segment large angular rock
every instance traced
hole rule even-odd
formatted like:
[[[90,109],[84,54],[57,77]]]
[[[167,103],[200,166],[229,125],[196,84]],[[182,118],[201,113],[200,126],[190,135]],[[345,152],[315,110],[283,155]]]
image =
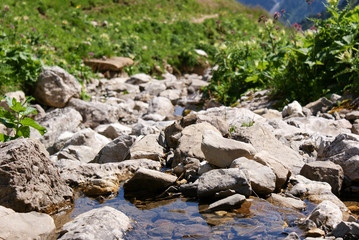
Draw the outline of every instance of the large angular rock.
[[[69,159],[78,160],[82,162],[88,162],[92,161],[99,152],[104,146],[111,141],[104,136],[97,133],[93,130],[89,128],[87,128],[78,132],[71,137],[64,145],[62,150],[56,154],[58,159]]]
[[[57,162],[56,165],[62,178],[70,185],[79,187],[83,189],[87,189],[88,185],[93,185],[94,180],[102,179],[116,183],[126,180],[135,172],[140,168],[144,168],[156,170],[160,170],[161,166],[159,162],[147,159],[128,160],[117,163],[106,163],[102,164],[90,163],[83,163],[78,161],[64,160],[64,159]]]
[[[298,174],[304,163],[302,156],[297,152],[280,142],[274,135],[271,131],[268,126],[260,123],[256,123],[251,127],[244,127],[232,134],[232,138],[250,143],[255,148],[257,152],[263,151],[267,151],[270,155],[276,159],[282,164],[290,169],[294,174]]]
[[[318,160],[328,160],[340,165],[343,169],[345,175],[349,177],[353,181],[359,181],[359,136],[354,134],[339,134],[329,145],[323,148],[318,154]]]
[[[336,196],[331,192],[331,187],[328,183],[324,182],[313,181],[306,178],[300,175],[296,175],[291,177],[290,182],[291,186],[289,192],[292,195],[300,197],[304,197],[310,201],[318,204],[326,200],[329,200],[340,208],[342,212],[347,212],[348,210],[344,203]]]
[[[73,203],[73,190],[67,186],[65,182],[60,176],[56,168],[50,160],[44,146],[36,140],[19,138],[19,139],[0,144],[0,205],[11,208],[19,212],[25,212],[36,211],[48,213],[53,213]]]
[[[55,239],[55,231],[56,227],[53,219],[49,215],[42,213],[33,212],[25,213],[17,213],[11,209],[0,206],[0,239],[13,240],[24,239],[22,240],[33,239]]]
[[[110,207],[106,206],[101,208],[100,208],[89,211],[79,215],[72,221],[65,224],[61,230],[60,235],[58,239],[65,240],[71,240],[75,239],[80,240],[87,240],[110,239],[124,239],[125,233],[132,227],[130,226],[131,220],[122,212]]]
[[[138,159],[145,158],[160,161],[161,159],[164,155],[164,149],[159,143],[157,134],[150,134],[145,136],[133,145],[130,150],[130,158],[133,159]]]
[[[323,97],[319,99],[318,100],[307,104],[305,107],[306,108],[310,109],[313,115],[315,115],[319,112],[323,112],[322,113],[326,112],[333,107],[333,102],[324,97]]]
[[[291,175],[291,170],[285,165],[278,160],[269,153],[265,151],[261,151],[255,155],[253,159],[253,160],[267,166],[271,168],[273,172],[276,176],[276,191],[279,191],[286,183]]]
[[[358,239],[359,237],[359,223],[353,222],[346,222],[342,221],[337,225],[331,233],[330,235],[336,237],[336,238],[351,239]]]
[[[103,147],[92,162],[97,163],[104,164],[102,163],[117,162],[121,162],[125,160],[128,156],[130,153],[130,149],[133,144],[135,140],[135,138],[131,136],[127,135],[123,135],[115,139]]]
[[[201,149],[206,159],[209,163],[222,168],[229,167],[234,160],[240,157],[253,158],[256,153],[256,150],[250,144],[230,139],[224,138],[217,132],[211,130],[207,130],[203,132],[203,138],[201,146]]]
[[[315,181],[326,182],[330,184],[332,188],[332,190],[334,194],[339,195],[342,185],[344,177],[343,168],[342,170],[341,166],[329,161],[316,161],[314,162],[308,163],[304,165],[300,172],[300,174],[307,178]]]
[[[148,113],[146,114],[158,114],[162,116],[168,116],[173,115],[174,109],[174,107],[169,99],[164,97],[154,97],[149,103]]]
[[[42,72],[39,76],[36,84],[35,89],[33,94],[37,101],[43,104],[48,106],[60,108],[65,107],[67,103],[72,97],[79,98],[81,93],[82,86],[81,85],[76,78],[68,73],[63,69],[57,66],[43,68]]]
[[[245,202],[246,198],[244,195],[239,194],[235,194],[233,195],[228,197],[217,201],[213,203],[208,206],[208,210],[216,211],[221,210],[228,210],[236,208],[238,208]]]
[[[343,220],[343,216],[342,212],[338,206],[330,201],[326,200],[322,202],[309,214],[308,219],[309,219],[315,222],[318,228],[321,227],[329,228],[329,231],[333,229]]]
[[[76,132],[80,130],[80,126],[83,119],[79,112],[72,108],[56,108],[46,113],[46,116],[38,121],[40,125],[46,128],[47,132],[42,136],[37,132],[31,131],[31,136],[36,138],[40,140],[51,154],[55,153],[53,146],[58,139],[61,134],[66,131],[71,132]]]
[[[77,110],[81,115],[83,119],[84,124],[88,127],[95,128],[99,125],[118,122],[120,113],[120,108],[107,104],[99,102],[89,102],[78,99],[73,98],[68,102],[68,106],[73,108]]]
[[[200,199],[211,198],[218,192],[230,189],[235,191],[235,192],[246,196],[247,198],[251,194],[252,190],[248,177],[247,173],[239,169],[235,168],[229,169],[217,169],[209,171],[201,175],[198,181],[198,187],[197,194]]]
[[[201,149],[202,139],[203,134],[205,130],[211,130],[220,134],[220,133],[215,127],[210,124],[206,122],[202,122],[204,123],[195,124],[188,126],[183,129],[181,138],[179,140],[179,144],[177,149],[176,150],[176,160],[172,165],[173,167],[177,165],[181,160],[187,157],[193,157],[201,160],[205,159],[205,157]]]
[[[171,175],[167,174],[157,171],[143,168],[139,168],[131,179],[129,180],[123,185],[125,193],[128,196],[132,195],[140,197],[145,196],[154,195],[162,193],[167,188],[175,183],[178,177]]]
[[[248,172],[249,180],[251,184],[252,189],[256,194],[261,195],[266,195],[274,192],[276,185],[276,177],[270,167],[261,164],[253,160],[250,160],[244,157],[242,157],[234,160],[231,165],[231,168],[238,168],[241,170],[245,170]]]
[[[283,108],[282,115],[284,117],[294,115],[296,114],[298,116],[304,116],[303,112],[302,107],[297,101],[293,101],[293,102],[287,105]]]

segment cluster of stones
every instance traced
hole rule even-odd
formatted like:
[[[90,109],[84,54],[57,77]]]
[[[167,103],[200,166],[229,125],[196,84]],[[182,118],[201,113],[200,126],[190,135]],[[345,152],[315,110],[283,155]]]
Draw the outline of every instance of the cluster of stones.
[[[252,196],[263,198],[272,204],[300,211],[307,208],[305,199],[317,203],[317,207],[306,217],[298,220],[297,225],[304,230],[304,238],[353,239],[359,236],[359,225],[349,210],[338,197],[343,192],[351,194],[358,192],[359,172],[359,112],[344,110],[327,113],[341,97],[334,94],[331,100],[323,98],[304,107],[295,101],[288,105],[280,112],[269,108],[272,103],[268,101],[266,92],[249,93],[241,99],[237,107],[216,106],[211,102],[203,104],[199,90],[208,84],[208,76],[188,75],[178,78],[168,73],[163,75],[164,80],[157,80],[141,73],[130,77],[94,80],[86,86],[86,93],[92,96],[90,101],[80,100],[82,87],[75,78],[59,67],[45,68],[39,78],[34,94],[40,105],[35,106],[39,113],[35,118],[41,125],[47,128],[47,132],[43,137],[33,130],[31,139],[20,139],[0,144],[0,217],[0,237],[6,239],[35,239],[39,237],[55,237],[55,224],[49,215],[70,207],[74,201],[74,188],[92,197],[116,194],[122,182],[126,197],[144,198],[158,196],[184,196],[197,199],[208,204],[206,211],[232,210],[251,200]],[[109,207],[103,207],[82,214],[63,226],[57,237],[61,239],[122,239],[126,231],[131,228],[131,221],[124,213]],[[294,232],[286,239],[300,239]],[[20,99],[24,93],[8,93]],[[193,110],[188,114],[182,114],[182,109]],[[171,169],[165,172],[159,170],[165,166]],[[174,115],[177,110],[181,114]]]

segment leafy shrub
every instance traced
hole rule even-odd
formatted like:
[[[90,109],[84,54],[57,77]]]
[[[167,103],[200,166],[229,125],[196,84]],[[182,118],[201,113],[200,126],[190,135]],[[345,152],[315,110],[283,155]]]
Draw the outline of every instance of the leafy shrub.
[[[36,122],[32,119],[26,116],[30,114],[38,114],[35,108],[28,106],[29,102],[32,98],[27,98],[27,100],[22,104],[14,98],[5,97],[6,102],[10,110],[5,110],[4,108],[0,108],[0,122],[6,127],[14,130],[15,131],[13,135],[7,135],[0,132],[0,141],[4,142],[12,140],[20,137],[24,137],[26,138],[30,137],[30,127],[31,127],[39,131],[42,136],[46,132],[46,128],[42,127]],[[0,98],[1,101],[4,98]]]

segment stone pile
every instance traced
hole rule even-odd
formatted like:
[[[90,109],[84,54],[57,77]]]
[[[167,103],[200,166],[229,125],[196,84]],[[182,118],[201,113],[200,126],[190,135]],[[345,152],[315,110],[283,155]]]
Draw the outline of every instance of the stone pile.
[[[332,101],[324,98],[303,107],[297,102],[290,103],[280,112],[269,108],[273,103],[268,101],[266,91],[249,93],[240,100],[237,107],[220,106],[207,108],[210,104],[203,104],[200,89],[208,84],[202,77],[194,74],[176,77],[168,73],[163,75],[163,80],[157,80],[145,74],[137,74],[127,78],[120,78],[93,80],[84,88],[92,100],[86,101],[79,99],[81,91],[75,78],[58,67],[44,69],[33,94],[45,110],[44,115],[36,117],[37,121],[49,130],[43,137],[34,131],[31,139],[20,139],[0,144],[0,205],[4,206],[3,215],[15,220],[21,213],[34,211],[52,214],[73,203],[73,191],[70,186],[90,196],[108,196],[117,192],[121,182],[127,180],[124,184],[125,195],[138,198],[181,195],[194,198],[209,204],[207,211],[229,210],[239,208],[252,196],[263,198],[272,204],[300,211],[307,208],[305,198],[319,205],[304,219],[298,219],[298,225],[304,229],[305,237],[333,237],[348,239],[353,236],[359,237],[358,225],[348,209],[338,197],[342,193],[356,194],[359,188],[356,184],[359,178],[359,114],[355,111],[329,111],[341,98],[334,95]],[[122,239],[126,231],[131,228],[131,220],[121,212],[107,207],[84,213],[65,225],[60,232],[60,239]],[[11,239],[5,229],[6,224],[3,220],[0,224],[0,238]],[[294,232],[285,239],[299,239]],[[49,224],[47,235],[54,234]],[[159,171],[163,167],[169,168],[166,172]],[[44,232],[39,232],[37,236],[43,236]]]

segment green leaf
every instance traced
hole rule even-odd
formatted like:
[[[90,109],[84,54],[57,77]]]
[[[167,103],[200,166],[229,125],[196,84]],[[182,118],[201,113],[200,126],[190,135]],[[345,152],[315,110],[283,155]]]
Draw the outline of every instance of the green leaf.
[[[253,75],[248,77],[245,79],[245,82],[251,82],[256,83],[258,80],[258,76],[257,75]]]
[[[24,126],[28,126],[33,128],[39,131],[41,135],[45,134],[47,131],[45,127],[40,126],[37,122],[30,118],[26,117],[20,121],[20,125],[21,124]]]
[[[21,137],[29,138],[30,136],[30,127],[28,126],[21,126],[18,130],[17,135],[15,136],[16,138]]]
[[[351,45],[353,41],[354,37],[355,38],[354,34],[352,34],[350,35],[344,36],[343,39],[347,44]]]

